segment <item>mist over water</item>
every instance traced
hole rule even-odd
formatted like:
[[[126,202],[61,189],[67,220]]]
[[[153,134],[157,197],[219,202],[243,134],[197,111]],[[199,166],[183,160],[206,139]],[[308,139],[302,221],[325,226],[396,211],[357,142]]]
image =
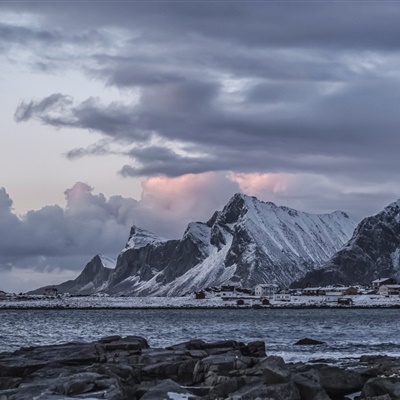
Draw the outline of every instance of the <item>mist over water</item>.
[[[398,333],[398,317],[400,310],[394,309],[360,309],[256,310],[186,310],[0,310],[0,351],[13,351],[23,347],[78,341],[92,341],[105,336],[114,335],[137,335],[145,337],[152,347],[163,347],[196,338],[212,341],[231,339],[247,342],[258,340],[265,340],[268,354],[281,356],[287,361],[302,361],[321,358],[355,358],[365,354],[384,354],[400,356],[400,337]],[[294,346],[295,341],[305,337],[309,337],[323,341],[325,345],[313,346]]]

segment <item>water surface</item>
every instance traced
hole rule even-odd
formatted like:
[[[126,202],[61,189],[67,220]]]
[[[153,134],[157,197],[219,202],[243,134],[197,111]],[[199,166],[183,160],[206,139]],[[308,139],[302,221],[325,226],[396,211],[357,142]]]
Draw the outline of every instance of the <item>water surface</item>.
[[[282,356],[287,361],[296,361],[320,358],[337,358],[358,357],[363,354],[387,354],[400,357],[399,309],[312,309],[255,310],[251,309],[239,310],[200,310],[186,310],[0,310],[0,351],[12,351],[21,347],[60,343],[72,341],[91,341],[109,335],[138,335],[146,337],[152,347],[163,347],[196,338],[200,338],[209,341],[232,339],[248,342],[261,339],[266,342],[268,353]],[[327,343],[320,346],[294,346],[295,341],[305,337],[310,337]]]

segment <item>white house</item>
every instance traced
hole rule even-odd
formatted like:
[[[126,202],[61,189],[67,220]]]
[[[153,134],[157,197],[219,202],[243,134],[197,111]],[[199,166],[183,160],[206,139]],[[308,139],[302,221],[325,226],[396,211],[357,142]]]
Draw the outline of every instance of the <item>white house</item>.
[[[279,286],[275,284],[260,284],[255,287],[255,295],[261,297],[271,297],[280,290]]]
[[[291,300],[291,295],[288,293],[279,293],[274,295],[274,300],[277,301],[283,301],[290,302]]]
[[[338,299],[342,297],[342,294],[336,291],[330,291],[332,292],[327,292],[325,293],[324,302],[327,303],[338,303]]]
[[[396,280],[392,278],[380,278],[373,281],[372,280],[372,285],[373,289],[378,290],[381,285],[390,285],[397,284]]]
[[[386,284],[388,285],[381,285],[378,290],[378,294],[385,296],[396,295],[400,295],[400,285],[396,284],[397,285],[392,284],[394,285]]]

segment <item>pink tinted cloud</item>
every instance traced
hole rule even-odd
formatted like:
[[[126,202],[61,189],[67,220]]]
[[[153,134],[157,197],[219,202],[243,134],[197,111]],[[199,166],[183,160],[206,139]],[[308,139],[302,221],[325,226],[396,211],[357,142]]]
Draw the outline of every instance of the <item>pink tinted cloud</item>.
[[[287,193],[294,181],[294,177],[292,174],[278,173],[230,173],[228,176],[232,181],[237,183],[240,189],[240,191],[248,195],[259,197],[262,199],[277,195],[281,195]]]
[[[139,212],[137,216],[137,225],[141,224],[151,230],[162,233],[165,236],[174,236],[179,237],[183,232],[189,222],[194,221],[206,221],[212,216],[213,212],[222,208],[233,194],[239,191],[239,187],[237,183],[228,178],[224,173],[209,172],[200,174],[189,174],[174,178],[166,177],[152,177],[145,180],[142,184],[143,189]]]

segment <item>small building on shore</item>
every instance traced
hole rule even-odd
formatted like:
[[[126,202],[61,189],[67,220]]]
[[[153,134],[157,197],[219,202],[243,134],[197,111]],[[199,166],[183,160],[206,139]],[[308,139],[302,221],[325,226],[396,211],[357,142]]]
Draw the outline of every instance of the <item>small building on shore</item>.
[[[325,296],[323,301],[326,303],[334,303],[334,304],[338,303],[339,298],[341,298],[341,293],[336,292],[332,291],[334,292],[326,292]]]
[[[344,298],[342,297],[338,299],[337,304],[340,305],[353,305],[353,300],[350,298]]]
[[[260,284],[255,287],[255,296],[264,297],[273,297],[280,289],[278,285],[276,284]]]
[[[5,300],[7,297],[7,293],[3,291],[0,290],[0,300]]]
[[[288,293],[279,293],[274,295],[274,300],[277,301],[281,301],[290,302],[291,300],[291,295]]]
[[[206,296],[204,291],[198,291],[200,292],[196,292],[195,295],[195,299],[205,299]]]
[[[314,296],[321,295],[321,287],[308,287],[303,289],[302,290],[302,295],[310,296]]]
[[[378,290],[378,294],[380,295],[387,296],[391,296],[396,295],[396,296],[400,295],[400,285],[396,284],[384,284],[386,285],[381,285]]]
[[[351,295],[357,295],[359,292],[359,288],[356,286],[349,286],[347,287],[339,285],[335,285],[337,286],[315,287],[308,287],[303,289],[302,292],[303,295],[326,296],[333,294],[334,295],[346,295],[344,296]]]
[[[373,281],[372,282],[372,288],[377,291],[381,285],[396,285],[397,283],[397,281],[393,278],[380,278]]]

